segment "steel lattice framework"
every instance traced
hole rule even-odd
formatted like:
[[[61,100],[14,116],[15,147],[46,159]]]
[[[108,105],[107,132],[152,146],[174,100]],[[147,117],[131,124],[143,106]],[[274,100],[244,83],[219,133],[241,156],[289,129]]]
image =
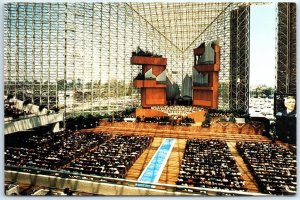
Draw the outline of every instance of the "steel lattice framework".
[[[277,24],[278,22],[277,29],[277,55],[276,59],[277,67],[276,65],[277,71],[277,75],[276,79],[277,79],[276,89],[277,93],[296,93],[296,3],[278,3],[277,12]]]
[[[20,99],[30,98],[36,105],[59,106],[64,108],[66,113],[73,115],[87,113],[103,113],[121,110],[127,107],[134,107],[139,105],[139,91],[133,88],[132,81],[140,69],[139,67],[130,65],[131,52],[139,46],[143,49],[162,55],[168,59],[168,71],[180,86],[186,73],[191,75],[193,63],[193,49],[203,42],[219,40],[221,48],[221,68],[219,76],[219,108],[228,109],[229,104],[235,108],[248,109],[248,101],[246,97],[248,93],[248,75],[249,31],[248,27],[250,3],[7,3],[5,7],[4,34],[5,38],[4,57],[4,72],[5,94],[14,94]],[[242,45],[241,54],[234,55],[238,63],[232,62],[232,55],[230,54],[237,42]],[[233,22],[232,12],[238,12],[238,28],[243,29],[238,31],[229,26]],[[239,76],[240,82],[238,86],[233,86]],[[237,63],[239,70],[231,70],[236,68]],[[241,5],[245,10],[240,10]]]
[[[231,55],[230,62],[231,60],[230,77],[230,108],[248,111],[249,107],[249,72],[250,50],[250,35],[249,31],[250,27],[250,7],[240,7],[239,9],[231,11],[231,51],[230,49]]]

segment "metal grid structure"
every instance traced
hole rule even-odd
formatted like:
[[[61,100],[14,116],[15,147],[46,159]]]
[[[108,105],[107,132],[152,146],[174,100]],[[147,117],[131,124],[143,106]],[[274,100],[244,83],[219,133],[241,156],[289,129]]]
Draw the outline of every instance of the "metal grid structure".
[[[36,105],[45,105],[50,108],[56,106],[64,108],[66,113],[73,115],[87,113],[96,114],[122,110],[127,107],[139,106],[139,91],[133,88],[132,81],[141,68],[137,66],[130,65],[131,52],[139,46],[144,50],[154,52],[168,58],[168,64],[167,68],[174,80],[181,86],[185,74],[191,74],[193,63],[193,51],[200,43],[215,40],[219,41],[221,48],[221,61],[219,99],[219,108],[228,109],[231,97],[231,102],[239,101],[239,96],[232,97],[232,87],[230,87],[231,51],[231,12],[243,6],[249,9],[250,3],[10,3],[5,5],[5,18],[4,81],[6,94],[15,94],[20,99],[30,98]],[[249,30],[245,28],[243,32],[238,32],[240,41],[246,44],[249,38],[243,36],[249,34]],[[248,89],[248,83],[239,87],[246,96]],[[248,108],[248,101],[236,103],[244,108]],[[247,58],[239,63],[247,66]],[[241,72],[235,71],[235,77],[239,76]],[[248,74],[243,74],[244,80],[248,79]],[[248,52],[245,46],[244,53]]]
[[[276,68],[277,73],[276,78],[276,93],[296,93],[296,3],[278,3],[277,12],[277,42],[276,49],[277,47]]]
[[[230,60],[231,64],[230,73],[230,107],[238,110],[242,110],[247,112],[249,108],[249,75],[250,47],[249,49],[250,43],[250,8],[248,7],[240,7],[239,9],[231,11],[231,36],[230,34],[231,39]]]

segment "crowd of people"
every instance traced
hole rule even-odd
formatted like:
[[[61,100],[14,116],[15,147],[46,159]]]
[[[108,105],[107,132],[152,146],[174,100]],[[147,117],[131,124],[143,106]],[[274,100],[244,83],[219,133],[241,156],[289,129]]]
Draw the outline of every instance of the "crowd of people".
[[[190,106],[154,106],[150,108],[153,109],[169,114],[167,115],[172,115],[185,116],[191,113],[196,112],[203,110],[204,109],[200,107]]]
[[[9,141],[5,148],[5,166],[36,168],[51,170],[62,170],[79,173],[92,174],[109,177],[120,178],[124,178],[129,169],[146,148],[150,145],[153,140],[153,137],[143,136],[133,136],[117,135],[113,137],[111,134],[105,133],[83,133],[79,131],[75,131],[67,130],[69,131],[56,132],[58,133],[49,132],[42,134],[32,134],[24,137],[24,140],[20,141],[20,138],[16,137],[16,142]]]
[[[213,121],[219,122],[235,122],[235,118],[248,118],[249,116],[244,111],[238,110],[222,110],[212,109],[208,109],[208,111],[207,113],[212,120],[213,118]]]
[[[251,172],[255,178],[262,192],[270,194],[282,195],[283,194],[296,194],[297,189],[296,166],[296,153],[288,149],[277,144],[270,143],[254,142],[237,142],[236,146],[238,150]]]
[[[8,102],[10,101],[6,99],[4,102],[4,120],[7,121],[18,119],[23,117],[27,117],[32,116],[30,115],[33,114],[28,111],[26,111],[18,109],[14,106],[14,102]]]
[[[73,173],[87,174],[106,177],[119,178],[125,178],[129,169],[144,151],[153,142],[153,137],[149,136],[116,135],[114,136],[108,133],[83,133],[79,131],[74,131],[69,130],[55,133],[50,132],[35,134],[23,137],[14,137],[14,141],[7,140],[5,148],[5,166],[36,168],[51,170],[62,170]],[[238,169],[235,160],[228,147],[226,141],[211,139],[206,140],[198,139],[188,139],[186,145],[178,178],[175,184],[183,186],[230,190],[246,191],[245,182]],[[297,190],[296,165],[296,147],[288,148],[273,143],[253,142],[237,142],[236,147],[258,184],[259,188],[263,193],[280,195],[285,194],[295,194]]]
[[[199,187],[206,188],[225,189],[242,191],[246,191],[245,182],[240,173],[238,169],[235,161],[225,141],[215,140],[211,139],[209,140],[193,139],[189,139],[186,144],[184,155],[182,160],[181,167],[178,178],[176,183],[177,185]]]
[[[54,170],[60,169],[80,155],[82,155],[88,151],[104,142],[110,138],[111,138],[111,135],[106,133],[99,134],[91,133],[85,133],[69,131],[62,131],[64,132],[51,133],[53,132],[48,132],[44,134],[35,134],[28,138],[27,140],[23,141],[22,146],[18,145],[13,145],[5,147],[5,164],[8,166],[16,166],[21,167],[40,168]]]
[[[121,178],[125,178],[126,175],[129,169],[134,163],[146,148],[150,145],[153,140],[153,137],[143,136],[133,136],[117,135],[111,139],[107,141],[92,151],[82,156],[74,162],[71,163],[69,167],[65,169],[69,171],[86,174],[92,174],[106,177]]]
[[[136,121],[139,122],[152,123],[156,123],[161,125],[165,125],[182,126],[188,126],[194,123],[195,123],[194,119],[188,117],[172,116],[158,116],[156,117],[143,117],[141,118],[139,117],[138,116]]]

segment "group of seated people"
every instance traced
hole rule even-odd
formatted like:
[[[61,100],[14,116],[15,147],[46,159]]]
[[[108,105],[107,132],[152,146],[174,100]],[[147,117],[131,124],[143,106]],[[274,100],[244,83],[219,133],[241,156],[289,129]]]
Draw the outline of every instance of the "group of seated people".
[[[75,173],[96,175],[105,177],[120,178],[125,178],[129,169],[144,151],[153,142],[153,137],[149,136],[113,135],[104,132],[100,133],[83,133],[79,131],[68,130],[55,133],[50,132],[30,135],[21,142],[17,140],[5,146],[5,165],[19,167],[39,168],[53,170],[63,170]],[[181,167],[176,184],[183,186],[230,190],[246,191],[245,182],[238,169],[235,160],[230,151],[225,141],[211,139],[207,140],[199,139],[187,139],[184,155],[181,163]],[[290,149],[273,143],[253,142],[236,142],[236,148],[253,175],[261,191],[268,194],[295,194],[297,190],[296,165],[296,147],[294,146]]]
[[[281,195],[284,194],[295,194],[297,190],[296,167],[296,154],[288,149],[277,144],[270,143],[256,142],[237,142],[236,146],[238,150],[257,182],[262,193]]]
[[[245,182],[240,173],[238,169],[234,159],[225,141],[216,140],[212,139],[208,140],[194,139],[189,139],[186,144],[186,146],[180,169],[179,176],[176,183],[178,185],[194,187],[221,189],[233,190],[246,191]]]
[[[48,105],[51,107],[49,108],[44,104],[42,104],[39,102],[32,103],[32,98],[27,96],[23,97],[22,95],[13,96],[11,93],[10,95],[4,97],[4,101],[5,109],[7,109],[7,112],[8,116],[11,112],[12,109],[14,115],[13,115],[10,120],[13,120],[21,118],[25,118],[34,116],[41,115],[51,114],[59,112],[59,108],[57,106],[53,105]]]
[[[156,123],[161,125],[165,125],[182,126],[188,126],[193,123],[195,123],[194,119],[188,117],[172,116],[173,117],[167,116],[158,116],[156,117],[142,117],[140,120],[140,122],[151,123]],[[139,119],[138,117],[137,119]]]
[[[125,178],[126,175],[129,169],[134,163],[146,148],[150,145],[153,140],[153,137],[143,136],[137,136],[115,135],[112,139],[107,141],[92,151],[91,151],[86,154],[81,156],[73,162],[65,169],[72,172],[87,174],[92,174],[106,177],[119,178]]]
[[[49,132],[45,134],[33,135],[23,142],[22,146],[9,146],[5,148],[5,162],[6,166],[16,166],[21,167],[40,168],[45,169],[56,170],[61,169],[65,165],[73,160],[77,157],[83,154],[107,140],[112,136],[106,133],[99,134],[91,133],[84,133],[69,131],[60,132],[54,133]]]
[[[234,122],[236,121],[234,116],[231,112],[230,114],[228,113],[226,114],[219,114],[215,115],[217,114],[210,115],[212,118],[213,119],[212,122]]]
[[[225,110],[209,109],[208,108],[208,113],[209,113],[211,117],[216,118],[218,118],[224,120],[224,119],[228,121],[229,121],[230,117],[245,117],[245,114],[247,114],[243,111],[239,111]]]
[[[10,102],[7,100],[5,100],[4,105],[4,120],[7,121],[18,119],[23,117],[27,117],[31,115],[32,114],[28,111],[21,110],[17,108],[14,106],[14,102]]]
[[[191,113],[196,112],[203,110],[204,109],[200,107],[190,106],[154,106],[150,108],[153,109],[169,114],[167,115],[176,115],[185,116]]]

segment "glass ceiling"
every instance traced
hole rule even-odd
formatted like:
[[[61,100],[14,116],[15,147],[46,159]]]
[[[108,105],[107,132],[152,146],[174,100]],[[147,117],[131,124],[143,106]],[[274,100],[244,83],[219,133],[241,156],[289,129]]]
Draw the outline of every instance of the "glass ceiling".
[[[190,48],[197,39],[203,34],[205,34],[206,30],[215,22],[218,20],[222,20],[224,13],[240,6],[247,6],[260,4],[260,5],[265,3],[220,3],[222,2],[214,3],[160,3],[155,2],[151,3],[127,3],[131,9],[139,15],[152,26],[161,34],[165,37],[165,39],[171,42],[174,47],[182,52],[182,53]]]

